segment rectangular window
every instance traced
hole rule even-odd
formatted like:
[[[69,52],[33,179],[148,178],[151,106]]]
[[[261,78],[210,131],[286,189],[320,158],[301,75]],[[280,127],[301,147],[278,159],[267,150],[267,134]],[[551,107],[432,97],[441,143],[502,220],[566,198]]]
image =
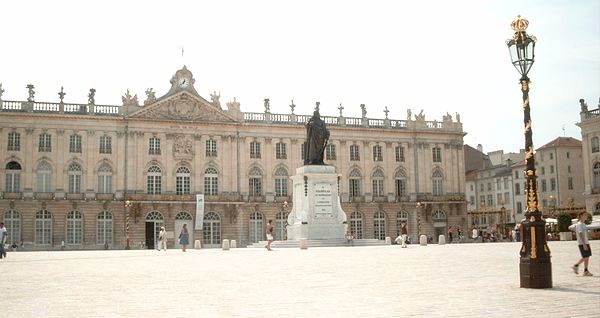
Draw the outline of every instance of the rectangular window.
[[[250,178],[249,181],[249,195],[252,196],[261,196],[262,194],[262,179],[260,178]]]
[[[432,150],[433,162],[441,163],[442,161],[441,152],[441,148],[439,147],[433,147]]]
[[[36,175],[36,192],[51,192],[51,171],[38,171]]]
[[[71,193],[81,193],[81,181],[82,175],[70,174],[68,177],[68,192]]]
[[[277,143],[276,146],[276,159],[284,160],[287,159],[286,144],[284,143]]]
[[[555,191],[556,189],[556,180],[555,178],[551,178],[550,181],[550,183],[551,191]]]
[[[570,152],[566,152],[566,157],[569,158],[570,158]]]
[[[152,155],[160,155],[161,153],[160,143],[160,139],[155,137],[151,137],[149,140],[149,154]]]
[[[553,153],[549,153],[549,159],[552,160],[553,158]]]
[[[288,196],[288,190],[287,188],[288,184],[288,180],[284,178],[276,178],[275,181],[275,195],[278,197]]]
[[[161,176],[147,176],[147,193],[150,194],[161,194]]]
[[[326,160],[336,160],[336,146],[332,144],[328,144],[326,147]]]
[[[382,147],[378,145],[375,145],[373,148],[373,161],[383,161],[382,151]]]
[[[517,207],[517,212],[518,214],[522,214],[523,213],[522,202],[518,202],[516,203]]]
[[[20,151],[20,133],[14,132],[10,132],[8,135],[8,151]]]
[[[551,165],[550,168],[550,173],[553,174],[554,172],[554,165]]]
[[[5,174],[6,180],[6,192],[12,192],[17,193],[15,192],[20,192],[20,173],[18,172],[9,172]],[[14,170],[7,170],[10,171],[16,171]]]
[[[354,197],[359,197],[361,194],[360,183],[360,179],[350,179],[349,182],[349,195],[351,198]]]
[[[546,192],[547,190],[547,185],[546,180],[542,180],[541,183],[542,188],[542,192]]]
[[[518,171],[514,171],[515,177],[515,179],[519,179],[519,172]]]
[[[404,149],[404,147],[402,146],[398,146],[395,148],[395,152],[396,162],[405,162]]]
[[[112,175],[99,175],[98,178],[98,193],[112,193]]]
[[[500,190],[501,188],[501,179],[497,178],[499,179],[496,179],[496,190]]]
[[[592,137],[591,140],[591,152],[593,153],[600,152],[600,138],[598,137]]]
[[[503,180],[504,186],[504,190],[505,190],[509,188],[509,184],[508,179],[506,176]]]
[[[112,138],[109,136],[101,136],[100,138],[100,142],[99,153],[104,154],[111,154],[112,152]]]
[[[469,203],[470,205],[474,205],[475,203],[475,198],[474,196],[470,196]]]
[[[569,190],[573,190],[574,189],[573,184],[573,177],[568,177],[568,188]]]
[[[396,196],[406,196],[407,194],[406,183],[406,179],[397,179],[395,180],[396,192]]]
[[[432,190],[432,194],[435,195],[443,195],[443,186],[442,179],[440,178],[433,178],[432,183],[433,187]]]
[[[509,192],[505,192],[504,195],[504,204],[506,205],[510,205],[510,194]]]
[[[541,167],[541,174],[544,175],[545,175],[545,167]]]
[[[493,183],[489,182],[487,184],[487,190],[490,191],[492,190],[492,184]]]
[[[358,145],[351,145],[350,148],[350,160],[353,161],[358,161],[360,160],[359,147]]]
[[[485,195],[481,195],[479,201],[480,204],[484,204],[485,206]]]
[[[80,135],[72,135],[70,136],[69,151],[71,153],[80,153],[82,152],[82,148],[81,141],[82,140]]]
[[[372,179],[373,192],[373,196],[376,197],[383,197],[384,195],[384,187],[383,180],[379,179],[374,179],[373,181]]]
[[[210,139],[205,141],[205,153],[206,157],[210,157],[214,158],[217,157],[217,144],[215,140]]]
[[[39,135],[39,142],[38,151],[41,152],[51,152],[51,135],[49,134],[44,133]]]
[[[177,195],[190,194],[190,177],[188,176],[176,176],[176,193]]]
[[[484,185],[482,182],[480,185],[480,191],[484,192],[482,191],[484,191]]]
[[[493,195],[489,194],[488,196],[487,194],[487,205],[488,207],[492,207],[494,204],[493,199]]]
[[[498,205],[500,205],[504,204],[503,202],[503,198],[501,193],[497,193],[497,201],[496,201]]]
[[[521,194],[520,187],[520,183],[516,183],[514,184],[515,186],[515,195],[519,195]]]
[[[254,141],[250,143],[250,158],[255,159],[260,159],[261,157],[260,143],[258,142],[254,142]]]
[[[470,191],[474,191],[474,187],[471,183],[470,187]]]

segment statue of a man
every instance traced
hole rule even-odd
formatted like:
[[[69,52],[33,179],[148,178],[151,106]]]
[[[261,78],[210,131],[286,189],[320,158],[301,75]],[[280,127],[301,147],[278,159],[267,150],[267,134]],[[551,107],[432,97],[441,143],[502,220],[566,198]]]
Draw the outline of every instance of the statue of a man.
[[[307,140],[305,146],[305,156],[304,165],[324,165],[324,151],[330,135],[329,131],[326,127],[325,123],[321,120],[319,111],[315,110],[312,118],[306,123],[307,133]]]

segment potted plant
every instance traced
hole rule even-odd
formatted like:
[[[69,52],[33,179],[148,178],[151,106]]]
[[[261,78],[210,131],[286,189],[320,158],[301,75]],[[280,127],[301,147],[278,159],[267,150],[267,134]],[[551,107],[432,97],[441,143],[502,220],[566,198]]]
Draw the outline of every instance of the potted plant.
[[[572,234],[570,230],[569,231],[569,226],[572,224],[570,215],[567,213],[562,212],[558,215],[557,219],[559,235],[561,241],[571,240],[572,238]]]

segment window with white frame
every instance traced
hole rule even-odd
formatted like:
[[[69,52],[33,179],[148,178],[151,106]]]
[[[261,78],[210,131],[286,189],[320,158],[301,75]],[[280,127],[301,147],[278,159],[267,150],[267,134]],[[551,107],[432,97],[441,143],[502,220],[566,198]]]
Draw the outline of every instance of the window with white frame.
[[[207,141],[206,139],[205,145],[206,157],[217,157],[217,145],[216,141],[212,139],[208,139]]]
[[[262,196],[262,173],[259,168],[255,167],[253,168],[252,168],[249,174],[249,195],[252,196]]]
[[[573,190],[574,188],[573,181],[573,177],[569,176],[568,179],[568,190]]]
[[[149,140],[149,152],[147,152],[151,155],[159,155],[161,154],[161,150],[160,139],[156,137],[150,137]]]
[[[402,146],[396,146],[395,149],[395,154],[396,162],[405,162],[404,147]]]
[[[76,210],[72,210],[67,214],[66,225],[66,244],[74,245],[78,245],[82,244],[83,232],[83,223],[82,216],[80,212]]]
[[[280,142],[276,144],[276,159],[284,160],[287,159],[286,143]]]
[[[353,235],[355,239],[362,239],[363,237],[363,218],[361,213],[359,212],[352,212],[350,218],[350,228]]]
[[[522,202],[516,202],[517,209],[517,213],[520,214],[523,212],[522,206]]]
[[[277,169],[275,173],[275,196],[278,197],[288,196],[288,174],[285,168],[281,167],[282,168]]]
[[[8,230],[8,237],[6,243],[11,245],[17,243],[15,244],[20,244],[21,240],[21,224],[20,213],[13,209],[9,209],[4,215],[4,222],[5,226]]]
[[[396,236],[402,235],[401,234],[401,223],[404,222],[408,224],[408,214],[407,212],[402,210],[398,212],[396,220],[396,229],[397,231]]]
[[[204,175],[204,181],[205,195],[217,195],[218,193],[218,171],[214,168],[210,167],[205,170]]]
[[[72,153],[81,153],[82,151],[82,138],[80,135],[74,134],[72,135],[70,135],[69,144],[69,152]]]
[[[432,154],[433,162],[440,163],[442,162],[441,149],[440,147],[433,147],[432,150]]]
[[[189,168],[185,167],[179,167],[176,171],[176,195],[190,194],[190,185],[191,173]]]
[[[400,197],[402,196],[406,196],[407,194],[407,179],[404,170],[399,170],[396,172],[395,179],[395,195]]]
[[[382,197],[385,195],[384,188],[384,174],[382,170],[381,169],[377,169],[372,175],[372,193],[373,197]]]
[[[380,145],[377,145],[373,146],[373,161],[377,161],[378,162],[383,161],[382,147]]]
[[[541,181],[541,190],[542,192],[546,192],[547,190],[547,182],[545,179]]]
[[[8,135],[8,145],[7,150],[10,151],[20,151],[20,133],[14,132],[10,132]]]
[[[551,191],[555,191],[556,189],[556,180],[555,178],[551,178],[550,181],[550,189]]]
[[[509,192],[505,192],[504,195],[504,204],[506,205],[510,205],[511,203],[510,198],[510,194]]]
[[[81,193],[82,191],[82,170],[81,166],[77,163],[74,162],[69,165],[68,172],[68,193]]]
[[[520,183],[519,184],[518,182],[514,184],[515,188],[515,195],[519,195],[521,194]]]
[[[112,214],[108,211],[104,210],[97,214],[96,239],[96,244],[105,244],[112,245],[113,241],[113,218]]]
[[[359,161],[360,159],[359,146],[357,145],[350,145],[350,160],[353,161]]]
[[[35,226],[35,243],[39,245],[48,245],[52,244],[52,216],[50,212],[44,209],[42,209],[36,213]]]
[[[332,160],[332,161],[336,160],[336,146],[333,144],[328,144],[326,147],[326,152],[325,150],[326,156],[326,160]]]
[[[104,163],[99,167],[98,172],[98,187],[97,189],[98,193],[112,193],[112,180],[113,172],[111,167],[108,163]]]
[[[593,153],[600,152],[600,141],[599,137],[592,137],[591,140],[591,152]]]
[[[434,195],[442,195],[443,193],[443,177],[442,173],[438,170],[435,170],[432,176],[433,194]]]
[[[50,152],[52,151],[51,142],[51,135],[47,133],[43,133],[39,135],[39,140],[38,151],[41,152]]]
[[[216,213],[211,211],[207,213],[204,217],[203,226],[203,234],[204,244],[211,246],[220,246],[221,242],[221,221],[220,216]]]
[[[375,213],[374,218],[374,238],[380,240],[385,240],[386,234],[386,217],[384,212],[380,211],[379,211]]]
[[[250,214],[249,223],[249,243],[254,243],[265,239],[264,234],[264,226],[263,215],[259,212],[254,212]]]
[[[352,199],[352,197],[357,197],[361,196],[361,176],[360,172],[356,169],[353,169],[349,175],[349,195]]]
[[[35,186],[36,192],[52,192],[52,168],[48,162],[43,161],[38,164],[36,171],[36,184]]]
[[[162,172],[159,166],[151,166],[147,171],[147,193],[150,194],[161,194],[162,188]]]
[[[112,137],[110,136],[105,135],[100,137],[99,152],[99,153],[104,154],[111,154],[112,152]]]
[[[593,167],[593,187],[596,188],[600,188],[600,162],[596,162]]]
[[[8,192],[14,192],[12,193],[20,192],[21,165],[15,161],[11,161],[6,165],[5,182],[5,191]]]
[[[251,142],[250,143],[250,158],[253,159],[259,159],[261,158],[261,154],[260,143],[258,142],[253,141]]]

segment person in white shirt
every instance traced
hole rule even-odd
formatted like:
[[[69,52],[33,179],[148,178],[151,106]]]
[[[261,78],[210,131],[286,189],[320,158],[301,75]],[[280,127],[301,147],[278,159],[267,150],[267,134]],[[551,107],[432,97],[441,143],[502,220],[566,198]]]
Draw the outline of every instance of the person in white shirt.
[[[4,226],[4,222],[0,222],[0,259],[5,258],[6,258],[7,254],[5,248],[5,244],[7,241],[7,230]]]
[[[591,248],[589,244],[587,229],[585,222],[587,220],[588,216],[587,212],[583,211],[584,212],[580,212],[578,216],[579,220],[576,225],[576,233],[578,244],[579,249],[582,257],[572,268],[575,274],[578,274],[579,268],[578,266],[583,262],[584,264],[584,271],[583,276],[593,276],[593,274],[588,271],[589,258],[592,254]]]
[[[165,228],[166,227],[161,227],[160,230],[158,240],[159,238],[159,243],[157,249],[159,252],[162,247],[165,252],[167,249],[167,234]]]

